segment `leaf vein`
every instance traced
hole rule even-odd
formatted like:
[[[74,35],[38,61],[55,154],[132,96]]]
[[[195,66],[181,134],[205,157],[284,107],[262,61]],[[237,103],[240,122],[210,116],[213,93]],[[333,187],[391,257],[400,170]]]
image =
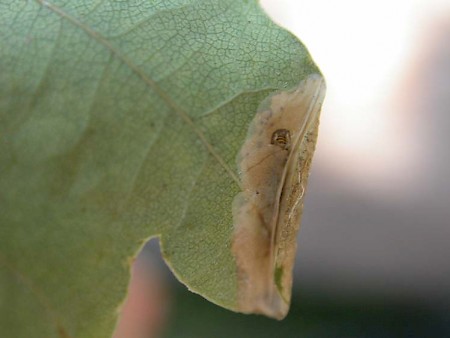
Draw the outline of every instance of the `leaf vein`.
[[[176,104],[171,97],[168,96],[157,83],[148,76],[137,66],[123,55],[102,35],[98,32],[85,25],[77,19],[71,16],[59,7],[45,0],[35,0],[44,7],[48,8],[52,12],[67,20],[75,26],[81,29],[90,37],[98,42],[111,52],[113,55],[127,66],[161,98],[170,108],[174,110],[177,114],[192,130],[197,136],[211,155],[216,159],[225,170],[233,181],[240,187],[240,181],[237,175],[229,166],[208,141],[203,133],[194,123],[187,113]]]
[[[59,335],[64,338],[72,338],[68,334],[66,329],[62,325],[55,310],[52,305],[49,298],[36,284],[14,265],[6,259],[6,256],[0,251],[0,267],[2,266],[6,268],[11,274],[17,278],[24,288],[29,290],[35,297],[38,303],[43,307],[50,318],[49,321],[53,323]]]
[[[208,159],[205,159],[205,160],[201,166],[201,167],[192,183],[191,187],[185,197],[185,201],[186,201],[185,205],[180,216],[180,220],[176,226],[177,228],[181,225],[185,218],[188,210],[189,210],[191,203],[190,204],[190,199],[195,188],[198,182],[198,180],[206,167],[206,163],[208,162]]]

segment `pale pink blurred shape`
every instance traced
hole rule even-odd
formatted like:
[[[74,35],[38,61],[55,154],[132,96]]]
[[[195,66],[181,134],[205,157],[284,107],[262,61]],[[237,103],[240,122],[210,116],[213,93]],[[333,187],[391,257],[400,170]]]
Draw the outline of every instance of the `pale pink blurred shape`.
[[[157,338],[162,336],[167,319],[170,303],[170,291],[165,277],[161,270],[161,266],[153,260],[161,257],[152,257],[148,254],[142,254],[133,263],[131,271],[131,277],[126,300],[121,309],[121,314],[119,318],[117,327],[113,338]]]

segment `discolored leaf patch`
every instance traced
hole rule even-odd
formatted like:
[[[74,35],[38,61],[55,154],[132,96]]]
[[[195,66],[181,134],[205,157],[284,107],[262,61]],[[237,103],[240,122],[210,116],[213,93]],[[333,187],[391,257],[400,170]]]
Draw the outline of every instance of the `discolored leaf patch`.
[[[305,188],[316,140],[320,109],[324,97],[325,87],[321,76],[313,74],[300,83],[295,89],[274,94],[263,102],[250,125],[246,140],[238,156],[238,166],[242,182],[242,192],[236,196],[233,206],[234,223],[233,252],[236,258],[238,269],[238,298],[240,311],[251,313],[260,313],[280,319],[286,315],[289,307],[292,283],[292,272],[296,248],[296,236],[299,226]]]

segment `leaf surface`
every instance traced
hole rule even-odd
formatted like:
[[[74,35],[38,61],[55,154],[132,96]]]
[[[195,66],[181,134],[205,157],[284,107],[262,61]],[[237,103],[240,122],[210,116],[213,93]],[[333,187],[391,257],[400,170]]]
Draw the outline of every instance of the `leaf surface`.
[[[255,1],[230,0],[212,1],[185,0],[175,1],[84,1],[2,0],[0,7],[0,337],[12,337],[109,337],[113,331],[118,307],[124,297],[129,275],[129,261],[148,238],[159,235],[165,259],[179,279],[195,292],[224,307],[239,310],[237,262],[232,252],[233,225],[232,204],[241,187],[241,178],[236,159],[246,139],[250,125],[262,102],[273,93],[294,87],[311,74],[319,73],[306,50],[296,38],[270,21]]]

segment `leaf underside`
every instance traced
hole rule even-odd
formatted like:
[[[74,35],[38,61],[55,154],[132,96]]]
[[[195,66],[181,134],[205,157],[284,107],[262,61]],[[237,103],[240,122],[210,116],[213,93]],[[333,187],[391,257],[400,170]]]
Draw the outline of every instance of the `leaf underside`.
[[[48,1],[12,0],[0,2],[0,337],[12,337],[109,337],[114,328],[118,307],[125,295],[129,274],[129,261],[150,237],[159,236],[165,259],[179,279],[191,289],[217,304],[232,309],[237,308],[237,273],[230,242],[233,230],[231,203],[240,190],[236,158],[260,103],[273,92],[293,87],[310,74],[318,72],[306,50],[296,38],[270,21],[255,1],[230,0],[204,1]]]

